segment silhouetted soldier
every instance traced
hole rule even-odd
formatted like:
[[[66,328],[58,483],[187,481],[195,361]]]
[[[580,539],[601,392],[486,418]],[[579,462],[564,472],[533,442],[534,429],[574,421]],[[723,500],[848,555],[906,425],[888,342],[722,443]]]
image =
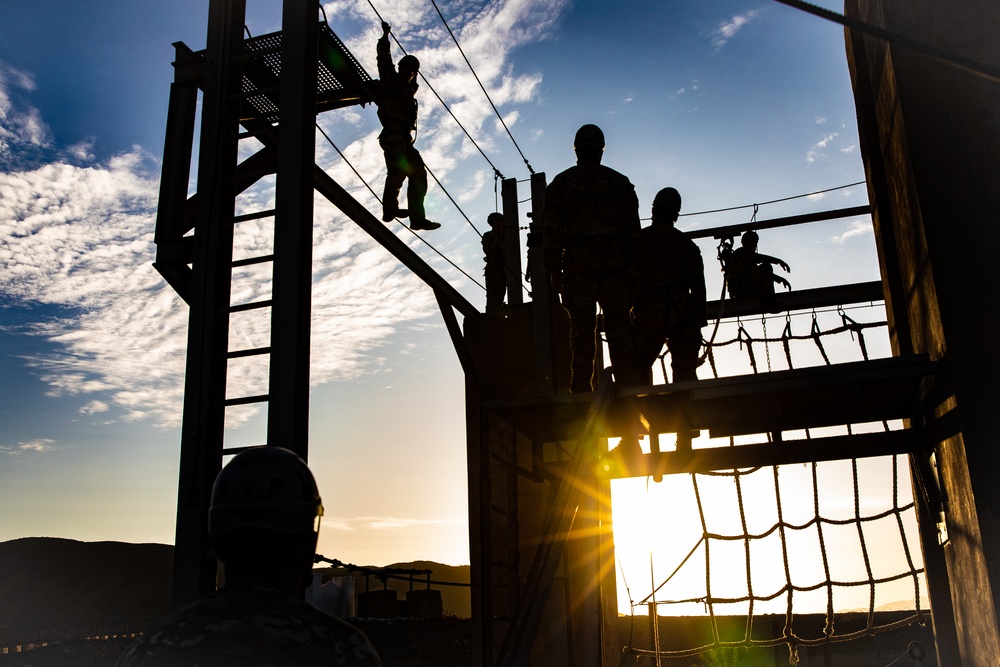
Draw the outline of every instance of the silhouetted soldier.
[[[482,244],[485,265],[484,270],[485,285],[487,294],[486,309],[488,311],[503,305],[506,292],[506,284],[504,248],[504,217],[501,213],[496,212],[489,214],[488,219],[491,229],[482,235]]]
[[[638,252],[639,292],[634,312],[638,353],[642,367],[648,374],[666,340],[671,356],[672,381],[696,380],[697,359],[702,339],[701,328],[707,324],[706,290],[702,255],[697,245],[675,226],[681,206],[681,196],[675,188],[664,188],[657,193],[652,206],[652,225],[640,231]]]
[[[224,564],[224,587],[160,619],[129,647],[117,662],[117,667],[175,667],[179,665],[201,665],[217,667],[256,665],[335,665],[380,667],[381,661],[363,632],[301,601],[305,586],[310,582],[322,506],[314,478],[305,463],[293,452],[276,446],[251,448],[236,455],[215,479],[209,515],[209,530],[218,559]]]
[[[408,54],[399,60],[398,70],[394,67],[390,51],[389,39],[390,25],[382,21],[383,36],[377,41],[377,65],[380,79],[378,88],[377,113],[383,129],[378,138],[385,157],[387,172],[383,196],[383,221],[389,222],[398,217],[409,217],[411,230],[431,230],[439,228],[440,224],[427,220],[425,216],[424,200],[428,187],[426,170],[422,158],[413,145],[417,122],[416,79],[419,68],[418,58]],[[409,179],[407,190],[408,209],[400,209],[398,203],[399,192],[405,179]]]
[[[730,298],[757,298],[767,300],[774,296],[774,284],[778,283],[790,290],[790,284],[785,278],[774,275],[772,265],[777,264],[786,272],[790,271],[788,264],[777,258],[757,253],[759,237],[755,231],[748,231],[741,237],[741,247],[734,250],[730,247],[724,248],[720,254],[724,267]]]
[[[636,385],[641,381],[629,316],[635,295],[636,242],[640,228],[637,199],[633,185],[626,176],[600,164],[605,144],[603,132],[595,125],[588,124],[581,127],[576,134],[574,144],[578,164],[557,175],[547,187],[544,217],[544,261],[554,289],[562,294],[562,303],[570,315],[572,361],[571,366],[571,392],[593,391],[594,367],[596,348],[596,303],[601,305],[612,364],[619,384]]]

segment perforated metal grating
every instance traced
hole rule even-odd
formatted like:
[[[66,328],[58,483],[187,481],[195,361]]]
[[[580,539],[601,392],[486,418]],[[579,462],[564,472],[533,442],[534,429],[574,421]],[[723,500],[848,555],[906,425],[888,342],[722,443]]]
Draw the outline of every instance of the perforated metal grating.
[[[357,104],[366,104],[372,100],[365,85],[374,81],[327,24],[320,24],[317,69],[317,112]],[[282,33],[276,32],[245,39],[244,44],[246,56],[243,61],[241,91],[245,101],[242,119],[262,118],[272,122],[277,121],[279,109],[278,95],[281,67]]]

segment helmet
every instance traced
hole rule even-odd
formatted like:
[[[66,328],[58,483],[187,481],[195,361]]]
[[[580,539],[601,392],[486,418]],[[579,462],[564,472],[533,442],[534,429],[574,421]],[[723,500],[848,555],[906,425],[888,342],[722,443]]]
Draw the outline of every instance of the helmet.
[[[501,224],[504,220],[503,213],[495,212],[488,215],[487,222],[492,226],[497,224]]]
[[[574,143],[574,148],[586,147],[604,149],[605,145],[605,138],[602,130],[597,126],[593,124],[585,124],[579,128],[575,136]]]
[[[751,230],[746,232],[742,235],[741,240],[742,245],[755,244],[759,243],[759,236],[756,232]]]
[[[675,188],[669,187],[660,190],[655,196],[652,204],[653,208],[670,209],[676,211],[681,210],[681,197],[679,193]]]
[[[318,519],[324,512],[314,476],[300,457],[290,450],[275,446],[259,446],[240,452],[219,473],[213,486],[209,516],[209,533],[214,538],[245,528],[258,529],[291,535],[318,532]]]
[[[414,72],[419,71],[420,65],[419,60],[414,56],[409,54],[404,56],[399,60],[398,69],[401,71],[405,70]]]

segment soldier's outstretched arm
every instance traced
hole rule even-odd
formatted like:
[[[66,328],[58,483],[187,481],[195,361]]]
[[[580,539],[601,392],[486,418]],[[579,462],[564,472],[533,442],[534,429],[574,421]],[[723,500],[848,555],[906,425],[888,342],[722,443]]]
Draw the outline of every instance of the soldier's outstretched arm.
[[[391,56],[389,40],[389,35],[391,31],[389,24],[383,21],[382,26],[383,33],[377,42],[376,48],[377,62],[377,67],[380,79],[385,80],[390,77],[395,76],[395,67]]]
[[[772,264],[776,264],[780,267],[786,272],[791,272],[788,264],[782,260],[778,258],[762,254],[758,254],[759,259],[765,262]]]
[[[781,285],[790,291],[791,287],[789,282],[785,278],[778,276],[773,277],[774,282]]]

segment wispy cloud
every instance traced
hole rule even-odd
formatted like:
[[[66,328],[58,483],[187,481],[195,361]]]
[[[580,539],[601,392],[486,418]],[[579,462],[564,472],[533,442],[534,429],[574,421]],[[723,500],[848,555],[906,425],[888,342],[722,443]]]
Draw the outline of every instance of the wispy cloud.
[[[463,524],[467,521],[463,518],[439,519],[425,519],[394,517],[354,517],[350,518],[336,517],[323,517],[322,526],[328,529],[350,531],[360,528],[372,530],[386,530],[433,525],[442,525]]]
[[[18,456],[28,452],[41,453],[52,451],[55,447],[56,441],[51,439],[37,439],[29,441],[20,442],[16,445],[0,445],[0,454],[5,454],[11,456]]]
[[[750,10],[742,14],[737,15],[719,24],[717,28],[711,33],[711,42],[716,51],[720,50],[744,28],[752,21],[760,16],[758,10]]]
[[[839,234],[830,237],[829,240],[835,244],[841,245],[850,239],[854,237],[869,235],[873,232],[873,226],[870,220],[854,220],[849,223],[844,231]]]
[[[80,413],[127,421],[146,419],[175,428],[180,420],[188,308],[151,267],[158,174],[157,161],[141,147],[95,163],[92,138],[61,148],[52,146],[49,130],[29,98],[35,84],[30,74],[0,64],[0,160],[6,168],[0,175],[0,291],[12,303],[52,305],[56,314],[17,327],[19,332],[45,337],[53,346],[26,359],[55,396],[75,395],[86,399]],[[396,331],[437,323],[434,293],[331,205],[317,201],[315,228],[311,381],[316,384],[387,370],[378,349]],[[516,131],[519,105],[535,100],[542,80],[538,72],[516,72],[509,58],[513,48],[549,36],[569,0],[515,0],[504,3],[477,2],[451,5],[460,42],[509,127]],[[379,7],[407,50],[420,57],[425,75],[484,149],[507,159],[512,172],[522,166],[460,53],[428,3],[409,0]],[[421,88],[419,148],[436,175],[467,202],[490,183],[478,153],[427,90]],[[317,162],[367,206],[377,208],[368,186],[380,194],[384,165],[373,125],[375,110],[371,107],[323,115],[324,128],[337,127],[345,139],[340,148],[361,178],[323,140],[318,145]],[[372,22],[363,33],[346,38],[349,47],[373,75],[378,23],[365,4],[338,1],[323,4],[329,16],[344,13]],[[434,245],[459,261],[468,259],[479,276],[481,260],[478,237],[455,215],[455,222],[436,233]],[[259,394],[267,379],[267,366],[251,361],[229,365],[229,395]],[[231,349],[267,344],[270,323],[258,314],[232,317]],[[273,222],[265,220],[240,224],[236,238],[236,256],[257,255],[269,251]],[[271,279],[261,268],[246,268],[235,275],[233,302],[267,297]],[[421,245],[414,236],[400,232],[446,279],[467,286],[469,280]],[[263,185],[242,195],[237,205],[245,211],[273,206],[273,192]],[[429,213],[448,204],[432,184]],[[229,416],[235,423],[250,417],[252,408]]]
[[[50,130],[44,122],[38,109],[30,104],[28,95],[37,88],[33,76],[29,73],[10,66],[0,60],[0,168],[15,168],[37,160],[41,152],[50,142]]]
[[[810,148],[806,154],[806,163],[811,164],[826,156],[826,152],[832,141],[838,137],[838,133],[830,133],[824,137]]]

